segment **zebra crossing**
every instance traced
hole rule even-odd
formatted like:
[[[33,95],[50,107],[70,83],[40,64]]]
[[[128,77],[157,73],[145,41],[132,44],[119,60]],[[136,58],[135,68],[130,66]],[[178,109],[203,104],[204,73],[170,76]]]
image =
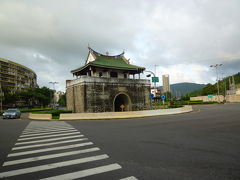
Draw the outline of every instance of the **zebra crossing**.
[[[118,163],[112,162],[111,158],[106,154],[102,153],[100,148],[95,146],[93,143],[76,129],[69,124],[64,122],[49,122],[33,121],[28,125],[19,137],[12,150],[4,162],[0,170],[0,178],[13,179],[34,179],[55,180],[53,179],[61,180],[87,178],[97,179],[98,180],[102,178],[107,179],[136,180],[138,179],[133,176],[121,177],[126,176],[122,168]]]

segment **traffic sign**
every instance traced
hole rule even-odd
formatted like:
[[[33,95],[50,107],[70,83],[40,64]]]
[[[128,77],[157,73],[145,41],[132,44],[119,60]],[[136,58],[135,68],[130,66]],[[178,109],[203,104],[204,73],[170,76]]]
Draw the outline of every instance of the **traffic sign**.
[[[123,109],[126,107],[122,104],[120,107],[123,112]]]
[[[152,99],[154,98],[154,94],[151,93],[150,96],[151,100]]]
[[[152,77],[152,82],[159,82],[159,78],[157,77]]]
[[[165,99],[165,95],[163,95],[161,97],[163,101]]]

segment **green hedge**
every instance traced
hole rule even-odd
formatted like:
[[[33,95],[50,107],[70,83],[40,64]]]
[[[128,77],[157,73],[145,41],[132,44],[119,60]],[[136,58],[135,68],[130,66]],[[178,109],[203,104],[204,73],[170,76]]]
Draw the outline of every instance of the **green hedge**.
[[[33,108],[31,109],[20,109],[21,112],[34,112],[45,111],[54,110],[51,108]]]
[[[183,105],[177,104],[172,104],[174,105],[169,105],[168,108],[178,108],[183,107]]]
[[[189,105],[204,104],[210,104],[219,103],[216,101],[210,101],[204,102],[201,100],[196,100],[192,101],[174,101],[174,104],[179,105]]]
[[[72,111],[68,110],[51,110],[47,111],[43,111],[33,112],[35,114],[52,114],[52,119],[59,119],[60,114],[63,113],[72,113]]]
[[[72,113],[72,111],[68,110],[50,110],[48,111],[44,111],[32,112],[35,114],[52,114],[53,116],[60,115],[62,113]]]

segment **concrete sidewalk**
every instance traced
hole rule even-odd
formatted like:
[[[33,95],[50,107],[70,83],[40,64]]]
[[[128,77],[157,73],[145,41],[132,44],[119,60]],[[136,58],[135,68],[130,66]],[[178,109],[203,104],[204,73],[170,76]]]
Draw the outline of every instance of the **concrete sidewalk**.
[[[119,112],[112,112],[94,113],[72,113],[60,114],[60,119],[58,120],[88,120],[107,119],[116,119],[133,118],[146,117],[153,116],[168,115],[173,114],[177,114],[189,112],[193,111],[192,106],[185,106],[181,108],[165,109],[152,110],[138,111]]]

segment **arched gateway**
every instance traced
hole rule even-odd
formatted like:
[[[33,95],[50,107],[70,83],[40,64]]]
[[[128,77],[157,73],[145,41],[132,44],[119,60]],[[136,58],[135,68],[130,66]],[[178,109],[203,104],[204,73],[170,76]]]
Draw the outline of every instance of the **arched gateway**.
[[[117,112],[122,111],[131,111],[132,107],[131,106],[131,100],[129,96],[125,93],[118,93],[115,97],[113,103],[113,111]]]

